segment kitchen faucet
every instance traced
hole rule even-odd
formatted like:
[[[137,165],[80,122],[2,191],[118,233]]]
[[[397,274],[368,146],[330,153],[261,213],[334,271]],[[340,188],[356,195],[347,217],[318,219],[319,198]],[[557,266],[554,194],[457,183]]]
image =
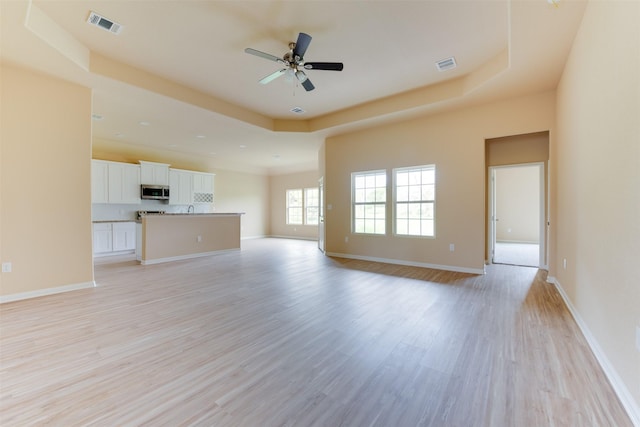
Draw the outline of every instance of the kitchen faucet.
[[[194,213],[194,205],[189,205],[188,208],[187,213]]]

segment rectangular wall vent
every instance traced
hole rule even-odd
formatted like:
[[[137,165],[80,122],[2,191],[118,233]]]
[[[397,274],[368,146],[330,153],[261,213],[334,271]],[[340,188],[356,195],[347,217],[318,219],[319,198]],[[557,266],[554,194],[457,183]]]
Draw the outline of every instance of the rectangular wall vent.
[[[99,27],[114,34],[119,34],[122,29],[122,25],[97,14],[92,11],[89,16],[87,20],[88,23]]]
[[[438,71],[444,71],[456,68],[457,65],[454,57],[452,57],[437,62],[436,65]]]
[[[290,110],[290,111],[297,114],[301,114],[305,113],[305,110],[300,107],[295,107]]]

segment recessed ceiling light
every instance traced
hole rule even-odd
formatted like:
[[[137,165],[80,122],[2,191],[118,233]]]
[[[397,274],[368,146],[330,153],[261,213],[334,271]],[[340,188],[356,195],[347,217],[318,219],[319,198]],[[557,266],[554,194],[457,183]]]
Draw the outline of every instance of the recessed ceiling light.
[[[278,154],[274,154],[273,157],[275,159],[280,159],[280,155]]]
[[[124,137],[124,134],[120,133],[116,133],[115,135],[117,138],[121,138]]]
[[[245,145],[240,145],[239,148],[244,149],[248,146]]]
[[[207,138],[205,137],[207,136],[203,135],[199,134],[201,135],[196,135],[196,138],[201,139]]]
[[[177,147],[180,145],[176,144],[169,144],[169,147]]]
[[[97,114],[93,114],[91,115],[92,119],[97,120],[102,120],[105,118],[101,115]]]
[[[144,126],[150,126],[151,124],[150,122],[146,121],[141,121],[140,120],[139,125]]]
[[[209,152],[210,155],[215,156],[216,154],[216,152]]]

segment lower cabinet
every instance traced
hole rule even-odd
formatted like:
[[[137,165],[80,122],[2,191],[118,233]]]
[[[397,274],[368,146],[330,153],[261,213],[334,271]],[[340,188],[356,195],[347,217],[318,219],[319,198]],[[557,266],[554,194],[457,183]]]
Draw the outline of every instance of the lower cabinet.
[[[116,222],[112,223],[93,223],[93,251],[95,256],[101,256],[115,254],[125,252],[133,252],[136,248],[136,226],[135,222]]]

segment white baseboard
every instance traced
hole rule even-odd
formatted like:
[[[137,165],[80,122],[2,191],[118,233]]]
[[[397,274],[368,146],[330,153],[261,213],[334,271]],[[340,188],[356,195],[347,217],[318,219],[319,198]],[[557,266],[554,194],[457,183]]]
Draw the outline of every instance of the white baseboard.
[[[197,258],[220,254],[230,252],[240,251],[240,248],[232,248],[234,249],[229,249],[214,251],[191,254],[183,255],[172,257],[159,258],[155,259],[146,260],[142,260],[139,262],[143,265],[150,265],[168,262],[175,261]]]
[[[568,297],[558,280],[552,276],[548,276],[547,282],[554,284],[564,301],[586,340],[596,358],[608,379],[635,427],[640,427],[640,407],[635,400],[600,346],[597,340],[579,314]]]
[[[89,288],[97,286],[95,281],[92,281],[83,283],[67,285],[63,286],[32,291],[1,296],[0,297],[0,304],[5,303],[22,300],[67,292],[76,290]]]
[[[317,241],[317,237],[296,236],[280,235],[270,235],[267,237],[274,238],[289,239],[304,240],[313,241]]]
[[[260,239],[268,237],[269,236],[263,235],[258,235],[256,236],[249,236],[241,237],[241,240],[245,240]]]
[[[465,273],[478,274],[485,274],[484,268],[471,268],[425,263],[394,259],[381,258],[356,255],[330,252],[326,252],[325,255],[334,257],[352,259],[400,265],[418,267]]]

